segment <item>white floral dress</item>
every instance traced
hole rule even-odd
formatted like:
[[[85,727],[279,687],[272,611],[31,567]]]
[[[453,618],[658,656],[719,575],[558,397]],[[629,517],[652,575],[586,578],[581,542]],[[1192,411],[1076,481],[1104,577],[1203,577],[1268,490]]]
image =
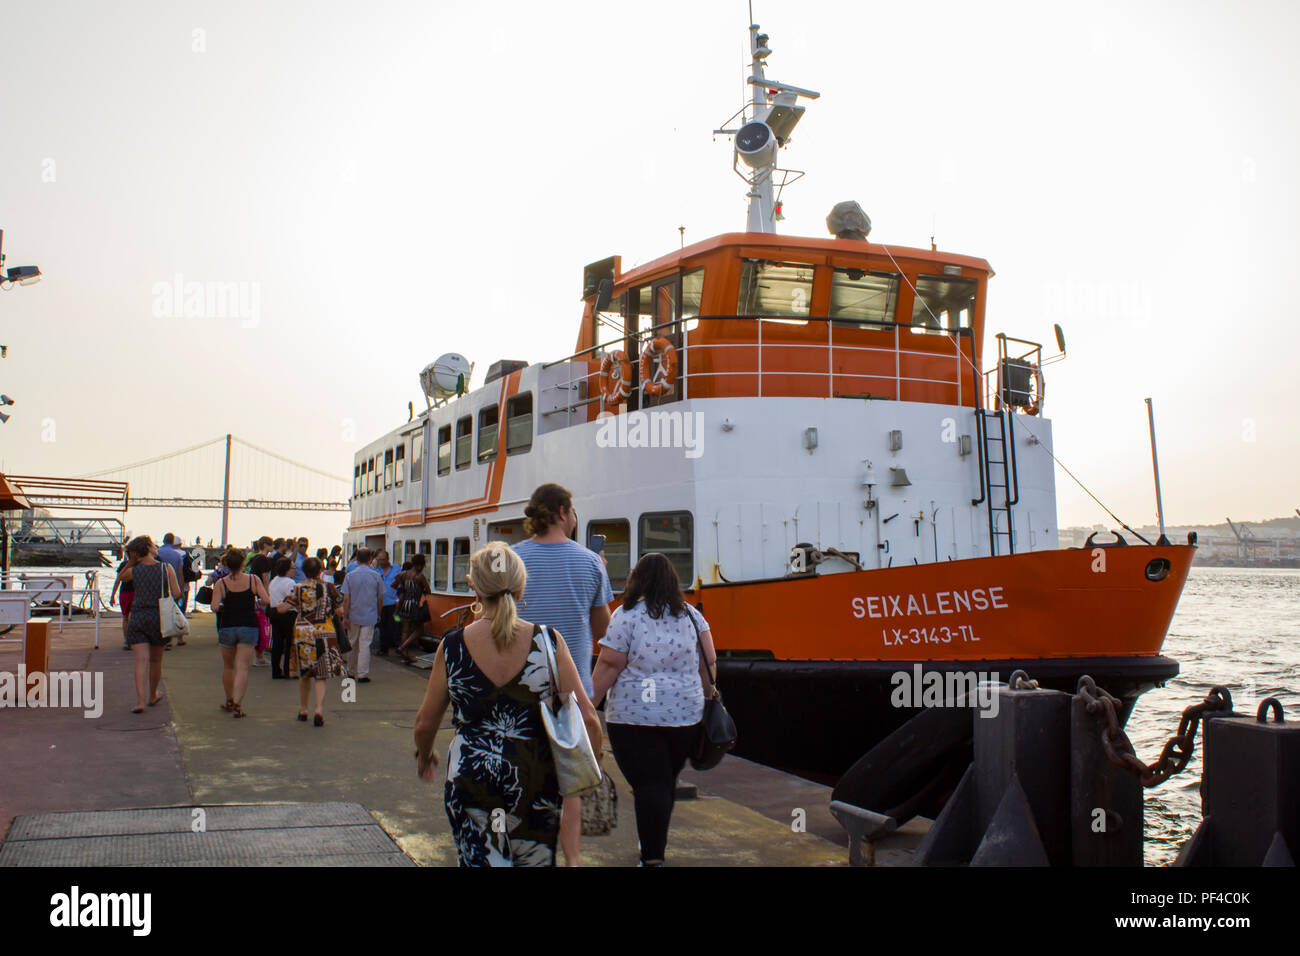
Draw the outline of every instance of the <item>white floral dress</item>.
[[[499,689],[481,672],[465,646],[461,629],[451,631],[442,638],[455,735],[449,747],[445,803],[461,866],[554,866],[562,802],[550,746],[540,715],[539,703],[550,694],[549,674],[539,640],[555,641],[551,632],[535,624],[532,649],[520,674]]]

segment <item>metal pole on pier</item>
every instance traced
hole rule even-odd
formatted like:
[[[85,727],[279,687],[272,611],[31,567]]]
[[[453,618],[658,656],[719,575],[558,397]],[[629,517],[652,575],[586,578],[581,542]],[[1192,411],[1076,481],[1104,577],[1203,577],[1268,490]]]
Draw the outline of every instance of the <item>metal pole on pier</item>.
[[[1170,543],[1165,535],[1162,504],[1160,480],[1159,476],[1152,399],[1148,397],[1144,400],[1148,406],[1150,439],[1151,443],[1158,520],[1160,535],[1157,544],[1166,545]]]
[[[220,541],[223,548],[228,544],[228,523],[229,501],[230,467],[231,446],[232,436],[228,433],[225,437],[225,469],[223,495],[221,536]]]

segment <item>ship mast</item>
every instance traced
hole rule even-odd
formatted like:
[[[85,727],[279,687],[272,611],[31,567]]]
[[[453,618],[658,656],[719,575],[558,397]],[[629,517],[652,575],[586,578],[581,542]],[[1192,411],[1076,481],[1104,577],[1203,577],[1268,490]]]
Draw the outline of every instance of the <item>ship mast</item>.
[[[779,192],[785,185],[802,176],[803,172],[777,168],[778,151],[789,142],[790,135],[806,108],[796,102],[800,96],[814,100],[820,93],[769,80],[765,77],[765,60],[771,53],[767,35],[762,33],[758,24],[750,23],[751,70],[747,82],[752,88],[752,100],[732,117],[748,118],[739,129],[717,129],[714,133],[734,136],[733,168],[749,187],[748,194],[747,232],[774,233],[776,221],[780,219]],[[741,163],[749,170],[742,171]]]

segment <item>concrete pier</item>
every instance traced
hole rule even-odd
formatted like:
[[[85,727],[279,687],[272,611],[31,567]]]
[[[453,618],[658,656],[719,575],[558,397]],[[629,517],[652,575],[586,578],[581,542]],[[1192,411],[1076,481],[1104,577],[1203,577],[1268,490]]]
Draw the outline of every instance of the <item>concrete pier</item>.
[[[93,651],[93,625],[71,624],[53,642],[52,671],[86,670],[103,674],[103,714],[89,719],[76,709],[18,709],[4,712],[0,764],[7,769],[0,797],[0,865],[41,865],[37,835],[57,834],[62,825],[86,848],[83,860],[67,858],[67,843],[56,862],[67,865],[111,864],[115,845],[136,865],[204,865],[202,854],[170,859],[182,837],[170,815],[86,816],[90,811],[205,808],[232,807],[227,829],[236,832],[291,822],[260,822],[268,806],[296,804],[327,816],[345,804],[350,815],[339,826],[358,827],[357,813],[364,811],[412,862],[423,865],[456,865],[455,851],[442,802],[442,774],[435,785],[418,780],[412,755],[412,727],[429,674],[376,657],[370,683],[358,685],[356,703],[341,702],[339,681],[330,682],[323,728],[297,721],[298,683],[270,680],[269,668],[251,668],[244,720],[222,712],[221,663],[212,615],[194,614],[188,644],[164,652],[162,702],[139,715],[129,713],[135,701],[131,652],[123,650],[118,616],[104,618],[102,649]],[[830,789],[732,756],[711,772],[684,772],[681,783],[698,787],[698,798],[678,800],[666,855],[669,866],[845,866],[848,860],[846,836],[829,811]],[[582,839],[584,865],[633,866],[638,857],[631,791],[608,753],[604,763],[619,789],[619,825],[610,835]],[[925,824],[905,828],[877,846],[879,865],[907,865]],[[322,852],[292,860],[295,864],[392,863],[368,842],[353,860]],[[113,843],[127,833],[137,840],[155,826],[159,859],[149,861],[135,843]],[[0,671],[17,672],[18,648],[0,645]],[[255,854],[259,841],[249,839],[246,865],[274,865],[277,860]],[[443,761],[452,731],[444,725],[437,744]],[[30,817],[67,812],[67,818]],[[61,841],[42,838],[51,849]]]

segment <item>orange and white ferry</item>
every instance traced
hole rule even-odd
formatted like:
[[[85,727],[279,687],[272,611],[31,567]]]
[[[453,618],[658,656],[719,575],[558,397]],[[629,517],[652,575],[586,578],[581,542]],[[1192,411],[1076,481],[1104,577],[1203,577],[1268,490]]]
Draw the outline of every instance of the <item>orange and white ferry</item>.
[[[836,776],[909,714],[890,706],[891,676],[914,665],[1009,674],[1020,667],[1046,686],[1070,689],[1085,672],[1130,706],[1143,691],[1177,674],[1177,663],[1159,654],[1192,560],[1192,545],[1059,549],[1050,421],[1043,414],[1044,361],[1038,344],[998,334],[995,356],[985,350],[990,265],[982,258],[868,241],[869,221],[854,203],[841,203],[828,218],[831,238],[778,236],[781,187],[798,175],[777,167],[780,152],[815,93],[766,78],[767,38],[751,25],[752,99],[734,118],[735,167],[748,186],[747,230],[697,242],[627,272],[615,256],[584,269],[582,315],[573,354],[540,363],[499,360],[476,386],[468,360],[448,354],[421,373],[428,409],[357,452],[348,546],[386,547],[397,561],[426,553],[432,589],[430,633],[441,633],[471,600],[465,582],[470,553],[490,540],[521,541],[523,509],[534,487],[553,480],[573,490],[582,541],[601,535],[616,595],[637,558],[654,550],[668,555],[710,624],[720,655],[720,685],[740,730],[738,753],[800,772]]]

